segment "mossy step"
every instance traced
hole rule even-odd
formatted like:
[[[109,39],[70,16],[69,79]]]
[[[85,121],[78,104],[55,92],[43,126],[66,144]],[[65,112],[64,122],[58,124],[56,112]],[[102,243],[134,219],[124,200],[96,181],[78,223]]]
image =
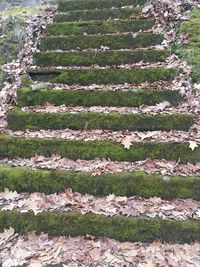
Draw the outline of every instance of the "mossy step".
[[[132,33],[119,35],[120,34],[100,35],[94,35],[72,36],[46,36],[41,39],[40,49],[43,51],[50,50],[72,50],[77,49],[81,50],[89,48],[95,49],[99,48],[101,50],[102,46],[107,47],[110,49],[131,49],[158,45],[161,44],[164,39],[163,34],[156,34],[145,32],[147,33],[140,33],[135,37]]]
[[[47,102],[53,104],[57,106],[65,104],[65,105],[84,106],[104,106],[127,107],[137,107],[143,105],[154,105],[161,102],[166,101],[170,102],[172,105],[176,105],[184,99],[180,94],[178,90],[173,91],[168,89],[149,89],[127,90],[118,90],[114,91],[110,90],[95,90],[73,89],[64,90],[42,89],[33,91],[29,88],[22,88],[17,91],[17,96],[18,106],[22,107],[25,106],[43,105]]]
[[[134,217],[117,216],[107,217],[103,215],[89,214],[82,215],[82,214],[75,212],[43,212],[36,215],[32,212],[22,213],[14,210],[12,211],[0,211],[0,231],[2,232],[11,227],[19,234],[25,234],[29,232],[36,231],[36,233],[47,233],[51,236],[80,236],[88,234],[97,237],[103,236],[116,239],[120,241],[143,242],[151,242],[158,239],[162,242],[177,243],[190,243],[196,241],[200,241],[200,222],[196,220],[177,221],[173,220],[164,220],[160,218]]]
[[[189,148],[189,143],[171,142],[134,142],[130,148],[131,149],[126,149],[122,144],[111,141],[78,141],[50,138],[45,139],[39,138],[21,138],[23,137],[16,138],[6,135],[0,135],[0,157],[5,157],[12,158],[19,157],[30,158],[36,155],[42,155],[48,157],[55,154],[75,160],[80,159],[90,160],[95,158],[104,159],[104,158],[116,161],[129,161],[131,162],[144,160],[148,158],[155,159],[177,160],[181,163],[185,163],[189,162],[193,163],[200,162],[200,147],[195,148],[193,151]]]
[[[64,22],[83,21],[95,21],[113,19],[125,19],[130,18],[135,15],[138,15],[141,11],[141,9],[137,7],[133,7],[135,8],[126,8],[104,9],[98,10],[100,9],[86,10],[78,10],[70,11],[63,13],[57,13],[54,19],[55,22]]]
[[[74,52],[53,52],[55,51],[47,52],[38,52],[34,54],[34,61],[35,65],[42,66],[83,66],[100,65],[98,66],[114,65],[133,64],[141,61],[146,63],[147,62],[164,62],[171,53],[170,50],[157,50],[153,49],[151,50],[145,50],[113,51],[96,51]]]
[[[86,33],[89,34],[94,34],[115,33],[132,32],[136,32],[150,29],[155,23],[156,22],[152,19],[137,19],[133,20],[128,20],[130,21],[124,20],[111,21],[87,22],[69,22],[55,23],[47,25],[47,27],[45,31],[47,35],[57,35],[55,36],[62,35],[81,35]]]
[[[72,113],[68,112],[64,113],[25,112],[22,112],[20,109],[16,108],[7,113],[8,128],[14,131],[16,130],[35,129],[33,130],[48,129],[65,129],[67,128],[75,130],[86,129],[90,130],[93,129],[111,130],[115,131],[120,130],[142,131],[165,130],[179,130],[188,131],[194,122],[195,115],[189,114],[160,114],[156,115],[144,114],[132,114],[108,113],[87,113],[89,112]]]
[[[77,84],[83,85],[98,84],[121,84],[128,83],[133,84],[133,83],[137,84],[145,82],[153,82],[162,80],[163,81],[169,81],[175,78],[178,73],[178,69],[169,68],[165,68],[159,67],[161,68],[144,68],[122,69],[109,68],[107,69],[91,69],[93,68],[87,69],[57,69],[51,68],[31,69],[27,71],[33,81],[48,82],[66,84],[70,85]]]
[[[144,5],[148,0],[104,0],[59,0],[58,3],[58,11],[68,11],[72,10],[99,9],[110,8],[115,7],[117,8],[125,6],[131,6]]]
[[[200,177],[166,176],[155,174],[148,174],[142,171],[138,171],[126,173],[102,174],[98,176],[94,176],[90,173],[73,171],[49,170],[34,170],[24,167],[12,167],[0,166],[0,190],[3,191],[5,187],[12,191],[23,192],[27,192],[31,193],[36,192],[41,192],[46,194],[50,194],[60,192],[64,192],[65,189],[70,188],[75,192],[79,192],[83,194],[90,194],[96,196],[105,196],[110,194],[114,194],[117,196],[125,196],[129,197],[134,196],[139,196],[145,198],[157,196],[163,199],[188,198],[192,198],[196,200],[200,200]]]

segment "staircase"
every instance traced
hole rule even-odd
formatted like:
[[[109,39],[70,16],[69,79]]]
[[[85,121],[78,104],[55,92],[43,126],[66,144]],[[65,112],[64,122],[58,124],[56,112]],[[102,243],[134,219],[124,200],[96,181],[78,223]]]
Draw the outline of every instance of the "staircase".
[[[61,193],[70,188],[75,192],[94,195],[97,202],[99,198],[109,200],[113,195],[130,198],[135,196],[134,201],[150,201],[159,197],[171,205],[173,200],[185,202],[190,201],[192,207],[200,199],[200,177],[190,176],[174,176],[134,170],[118,172],[115,164],[133,164],[147,159],[156,160],[176,161],[180,164],[194,164],[200,162],[200,148],[190,149],[188,142],[154,140],[150,138],[131,141],[126,137],[124,145],[117,136],[131,136],[136,131],[142,134],[157,131],[169,132],[174,131],[189,131],[195,120],[195,113],[176,113],[176,106],[184,100],[179,91],[170,89],[168,84],[179,75],[180,70],[166,66],[165,62],[170,55],[170,49],[162,50],[158,48],[164,39],[164,35],[151,32],[155,22],[153,18],[137,18],[147,0],[59,0],[58,12],[53,23],[47,26],[45,36],[41,39],[40,52],[34,53],[34,62],[37,67],[27,71],[34,84],[20,88],[17,93],[18,106],[7,113],[8,125],[11,135],[0,135],[0,157],[7,158],[12,162],[17,158],[29,160],[34,157],[47,158],[64,158],[68,160],[64,168],[35,170],[31,168],[2,166],[0,170],[0,187],[2,192],[4,188],[21,193],[31,193],[38,192],[48,194]],[[35,214],[31,209],[24,214],[20,208],[9,211],[0,210],[0,230],[11,227],[21,234],[26,234],[31,231],[44,232],[52,236],[90,236],[112,238],[119,241],[142,242],[152,242],[156,240],[173,244],[190,243],[200,240],[200,222],[192,216],[176,219],[167,214],[165,219],[158,214],[150,216],[142,210],[137,216],[126,212],[116,213],[109,217],[104,209],[95,214],[89,207],[87,212],[82,212],[72,206],[70,209],[65,208],[58,210],[44,209],[42,213]],[[94,162],[98,159],[103,162],[107,160],[111,169],[96,175],[90,171],[82,171],[75,168],[69,170],[68,163],[79,162],[83,165],[89,162]],[[157,106],[167,102],[174,108],[174,112],[164,112],[156,110]],[[181,212],[178,204],[173,203],[175,212]],[[140,106],[149,106],[150,111],[142,111]],[[133,206],[129,208],[130,213],[134,210]]]

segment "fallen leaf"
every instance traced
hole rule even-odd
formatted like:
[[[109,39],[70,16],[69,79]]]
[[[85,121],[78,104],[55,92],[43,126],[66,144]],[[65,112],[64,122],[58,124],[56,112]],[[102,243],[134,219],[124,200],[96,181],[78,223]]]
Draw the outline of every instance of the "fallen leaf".
[[[196,141],[189,141],[189,148],[191,148],[192,152],[196,147],[197,149],[198,145]]]

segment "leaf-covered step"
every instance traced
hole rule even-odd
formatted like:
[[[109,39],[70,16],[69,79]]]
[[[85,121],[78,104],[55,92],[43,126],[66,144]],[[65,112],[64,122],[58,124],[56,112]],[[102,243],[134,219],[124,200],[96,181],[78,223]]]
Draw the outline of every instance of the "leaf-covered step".
[[[200,222],[193,220],[180,221],[170,220],[165,220],[158,218],[153,219],[145,217],[129,217],[119,216],[107,217],[102,215],[90,214],[81,215],[81,213],[73,212],[43,212],[36,215],[32,212],[22,213],[15,211],[0,211],[0,231],[2,232],[11,227],[17,232],[21,234],[25,234],[29,232],[36,231],[38,234],[42,232],[47,233],[51,236],[72,236],[86,235],[88,234],[96,237],[103,236],[116,239],[120,241],[130,241],[135,242],[139,241],[144,242],[151,242],[158,239],[162,242],[177,243],[190,243],[196,241],[200,241]]]
[[[134,142],[130,148],[131,149],[126,149],[122,144],[112,141],[77,141],[60,139],[46,138],[48,139],[36,138],[17,138],[6,135],[0,135],[0,157],[5,157],[12,158],[19,157],[30,158],[36,155],[42,155],[48,157],[55,154],[75,160],[82,159],[88,160],[97,158],[104,159],[104,158],[119,161],[140,161],[149,158],[155,159],[178,160],[182,163],[192,162],[193,163],[200,162],[200,147],[195,148],[193,151],[189,148],[189,143],[171,142]]]
[[[54,21],[57,22],[64,22],[83,21],[95,21],[113,19],[127,19],[132,17],[130,16],[138,15],[141,11],[141,9],[137,7],[133,7],[135,8],[125,8],[105,9],[79,10],[67,11],[64,13],[59,12],[61,13],[56,14]]]
[[[143,50],[137,50],[115,51],[117,50],[111,51],[101,51],[69,52],[71,51],[65,52],[53,52],[55,51],[47,52],[38,52],[34,54],[34,63],[39,66],[83,66],[100,65],[98,66],[114,65],[133,64],[141,61],[145,63],[150,62],[161,62],[165,61],[168,56],[170,56],[170,50],[157,50],[153,49],[151,50],[145,49]]]
[[[161,102],[166,101],[170,102],[172,105],[176,105],[183,100],[183,98],[178,90],[173,91],[168,89],[149,89],[127,90],[94,90],[76,89],[64,90],[42,89],[33,91],[31,88],[22,88],[17,91],[17,96],[18,106],[22,107],[25,106],[43,105],[47,102],[53,104],[57,106],[65,104],[65,105],[84,106],[104,106],[127,107],[137,107],[143,105],[154,105]]]
[[[153,82],[162,80],[163,81],[169,81],[176,77],[178,73],[178,69],[168,68],[144,68],[122,69],[116,69],[112,68],[104,69],[57,69],[51,68],[47,69],[43,68],[39,69],[32,69],[28,70],[28,73],[33,80],[34,81],[48,82],[66,84],[70,85],[77,84],[83,85],[98,84],[125,84],[123,83],[137,84],[145,82]]]
[[[165,176],[157,174],[148,174],[142,171],[137,171],[128,173],[103,174],[95,176],[90,173],[73,171],[49,170],[34,170],[24,167],[12,167],[0,166],[0,190],[2,191],[6,188],[12,191],[23,192],[39,192],[49,194],[60,192],[64,192],[66,188],[70,188],[75,192],[79,192],[83,194],[90,194],[96,196],[105,196],[110,194],[114,194],[117,196],[125,196],[129,197],[134,196],[139,196],[145,198],[157,196],[163,199],[188,198],[192,198],[196,200],[200,200],[200,177],[170,176]]]
[[[61,113],[62,112],[55,113],[33,112],[24,112],[17,108],[15,108],[7,113],[8,126],[12,131],[19,130],[32,129],[36,130],[45,129],[63,129],[67,128],[75,130],[84,129],[92,130],[90,129],[115,130],[113,131],[121,130],[142,131],[165,130],[179,130],[188,131],[194,122],[195,116],[192,114],[160,114],[156,115],[146,114],[123,114],[112,112],[114,113],[97,113],[93,112],[89,113],[85,112],[75,113],[71,112]]]
[[[122,20],[113,21],[85,22],[69,22],[55,23],[47,25],[47,27],[45,31],[47,35],[81,35],[86,33],[89,34],[96,34],[113,33],[132,32],[136,32],[140,30],[142,30],[141,31],[150,29],[154,24],[154,20],[150,19],[137,19],[133,20],[128,20],[130,21]]]
[[[58,3],[58,10],[64,12],[62,11],[79,10],[96,9],[100,9],[116,7],[117,8],[125,6],[134,6],[141,5],[145,4],[148,0],[104,0],[59,0]]]
[[[144,47],[153,46],[161,44],[164,39],[163,34],[155,34],[146,32],[139,34],[135,37],[132,33],[120,35],[119,34],[101,35],[94,35],[72,36],[47,36],[42,38],[40,47],[42,51],[51,50],[64,50],[85,49],[90,48],[95,49],[105,47],[109,49],[131,49]]]

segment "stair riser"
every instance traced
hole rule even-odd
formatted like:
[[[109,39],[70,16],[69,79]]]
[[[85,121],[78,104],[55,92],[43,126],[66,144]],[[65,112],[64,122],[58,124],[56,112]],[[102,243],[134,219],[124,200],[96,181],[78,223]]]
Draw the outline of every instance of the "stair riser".
[[[75,212],[44,212],[36,215],[32,212],[22,213],[15,211],[0,211],[0,231],[2,232],[11,227],[18,233],[23,234],[34,231],[38,233],[42,232],[47,233],[51,236],[80,236],[88,234],[96,237],[103,236],[116,239],[120,241],[145,242],[151,242],[155,240],[160,240],[161,242],[180,243],[200,241],[200,222],[193,220],[184,221],[166,220],[155,218],[157,219],[151,219],[144,217],[131,217],[129,218],[121,216],[107,217],[102,215],[88,214],[83,215]]]
[[[132,34],[120,35],[100,35],[76,36],[49,36],[41,38],[41,43],[40,47],[42,51],[51,50],[66,50],[85,49],[89,48],[96,49],[101,49],[102,46],[107,47],[110,49],[131,49],[159,45],[164,40],[163,35],[148,33],[140,33],[135,38]]]
[[[34,56],[34,61],[35,65],[44,66],[83,66],[100,65],[98,66],[114,65],[133,64],[138,62],[143,61],[144,63],[161,62],[165,61],[170,54],[169,50],[164,51],[156,50],[139,50],[137,51],[122,51],[88,52],[47,52],[41,53],[43,52],[35,53]]]
[[[113,19],[119,18],[117,19],[126,19],[131,17],[132,16],[137,15],[141,12],[140,8],[134,7],[136,8],[131,8],[111,9],[106,9],[100,10],[96,9],[92,10],[77,10],[69,12],[63,13],[58,13],[55,17],[54,21],[57,22],[65,22],[84,21],[95,21]]]
[[[56,36],[61,35],[81,35],[86,33],[89,34],[99,34],[112,33],[135,32],[147,30],[151,28],[152,28],[155,23],[154,20],[146,19],[142,19],[144,20],[121,21],[96,22],[68,23],[55,23],[48,25],[45,31],[47,35],[51,36],[52,35]]]
[[[59,0],[58,5],[58,10],[64,12],[62,11],[78,10],[97,9],[95,8],[100,9],[116,7],[117,8],[130,5],[130,6],[134,5],[133,6],[141,5],[145,4],[148,0],[105,0],[88,0],[78,1],[70,0],[72,1],[66,0]]]
[[[169,81],[173,79],[177,76],[178,72],[176,69],[156,68],[147,68],[143,69],[137,68],[132,69],[100,69],[78,70],[69,70],[49,69],[45,69],[29,70],[28,73],[33,80],[33,81],[57,83],[70,85],[77,84],[81,85],[100,84],[123,84],[127,83],[134,84],[139,84],[145,82],[153,82],[162,80],[163,81]]]
[[[119,130],[143,131],[164,130],[179,130],[188,131],[194,122],[195,116],[193,115],[180,114],[164,115],[157,115],[135,114],[126,114],[112,113],[108,114],[96,113],[51,113],[21,112],[20,110],[14,109],[7,114],[8,126],[12,131],[19,130],[32,129],[36,130],[45,129],[65,129],[67,128],[75,130],[88,130],[97,129],[118,131]]]
[[[161,102],[166,101],[170,102],[173,105],[177,105],[183,98],[178,91],[173,91],[166,89],[152,89],[140,90],[136,91],[130,90],[127,91],[119,90],[114,91],[108,90],[48,90],[48,89],[32,91],[32,90],[28,88],[24,88],[17,91],[17,96],[18,106],[22,107],[25,106],[43,105],[47,102],[53,104],[57,106],[65,104],[65,105],[84,106],[100,106],[131,107],[138,107],[142,105],[154,105]]]
[[[0,156],[9,158],[20,157],[30,158],[36,155],[42,155],[48,157],[55,154],[75,160],[80,159],[90,160],[95,158],[104,159],[104,158],[119,161],[129,161],[131,162],[144,160],[148,158],[155,159],[177,160],[181,163],[193,162],[192,163],[200,162],[200,149],[198,146],[193,152],[189,147],[189,143],[160,142],[135,142],[129,149],[125,149],[123,145],[112,141],[71,141],[60,139],[19,138],[14,138],[7,136],[0,136]]]
[[[113,174],[102,174],[98,176],[94,176],[90,173],[82,172],[53,170],[51,171],[33,170],[24,167],[12,168],[0,167],[0,190],[3,191],[5,187],[12,191],[23,192],[27,192],[31,193],[38,192],[49,194],[60,192],[64,192],[66,188],[70,188],[75,192],[79,192],[83,194],[89,194],[100,197],[109,195],[110,194],[114,194],[117,196],[125,196],[129,197],[134,196],[139,196],[145,198],[153,197],[155,196],[170,200],[177,198],[192,198],[196,200],[200,200],[200,177],[185,177],[169,176],[166,181],[163,176],[155,174],[148,174],[144,172],[119,173]]]

